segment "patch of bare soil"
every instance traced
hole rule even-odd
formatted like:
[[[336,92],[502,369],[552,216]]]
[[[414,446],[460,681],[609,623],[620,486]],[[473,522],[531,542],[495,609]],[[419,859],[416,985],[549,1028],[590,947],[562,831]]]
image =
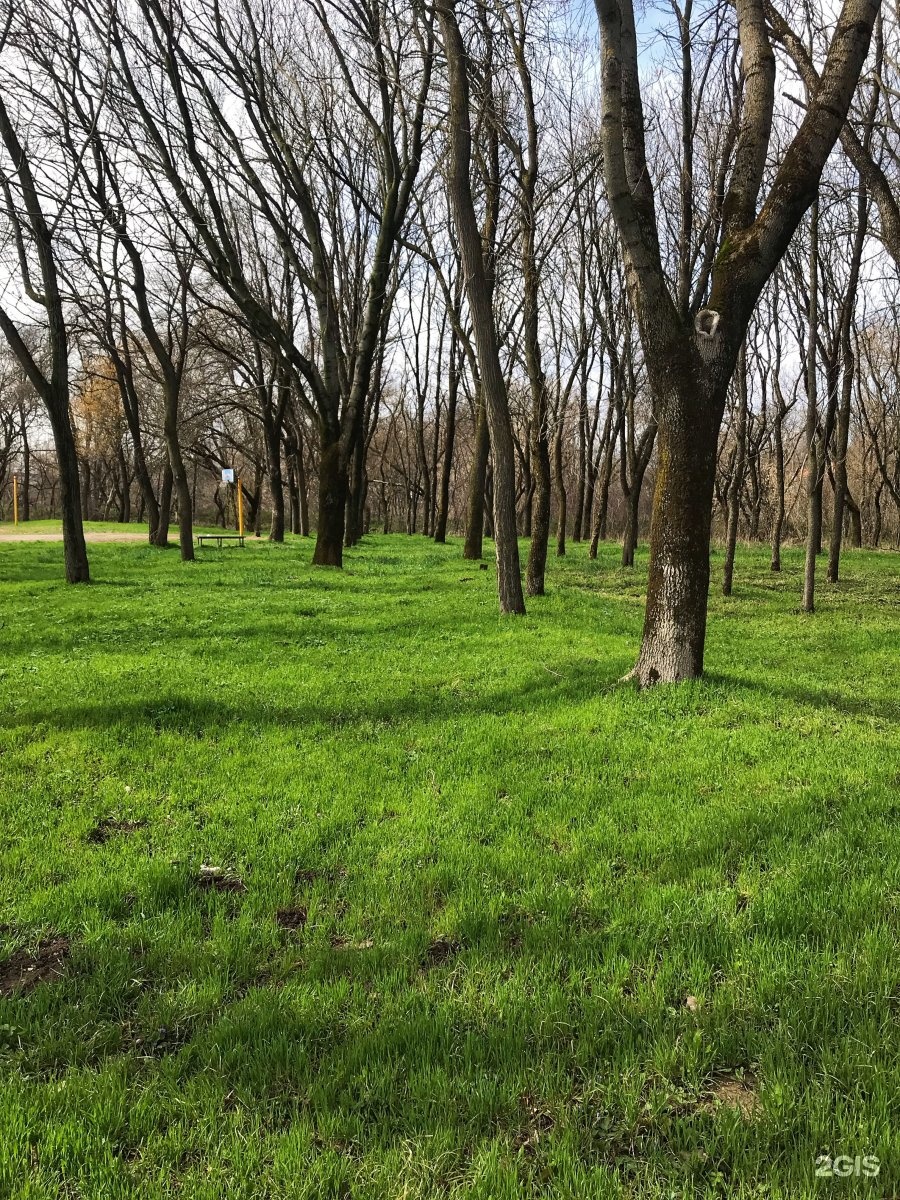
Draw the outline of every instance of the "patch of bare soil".
[[[119,820],[112,818],[102,818],[88,834],[86,839],[89,844],[104,844],[114,835],[118,833],[125,834],[131,833],[145,827],[147,822],[143,820]]]
[[[70,952],[70,941],[62,935],[41,942],[35,951],[18,950],[0,966],[0,996],[9,997],[27,992],[42,982],[50,981],[61,976],[64,970],[64,964]]]
[[[421,960],[422,969],[426,970],[444,965],[458,954],[463,947],[461,943],[454,939],[442,936],[434,940],[427,948]]]
[[[744,1120],[750,1120],[761,1111],[762,1103],[758,1086],[752,1075],[729,1075],[716,1080],[710,1089],[704,1105],[708,1111],[714,1111],[720,1107],[726,1107],[738,1111]]]
[[[279,927],[290,930],[295,930],[300,929],[305,925],[307,918],[307,908],[302,907],[287,908],[278,910],[276,914],[276,923]]]

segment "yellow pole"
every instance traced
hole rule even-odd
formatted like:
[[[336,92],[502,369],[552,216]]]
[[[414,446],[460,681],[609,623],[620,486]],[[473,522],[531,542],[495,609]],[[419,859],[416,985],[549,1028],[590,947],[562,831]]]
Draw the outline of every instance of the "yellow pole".
[[[237,480],[237,499],[238,521],[238,531],[241,536],[243,536],[244,530],[242,493],[240,476]]]
[[[16,474],[13,477],[13,507],[14,525],[18,526],[18,480]]]

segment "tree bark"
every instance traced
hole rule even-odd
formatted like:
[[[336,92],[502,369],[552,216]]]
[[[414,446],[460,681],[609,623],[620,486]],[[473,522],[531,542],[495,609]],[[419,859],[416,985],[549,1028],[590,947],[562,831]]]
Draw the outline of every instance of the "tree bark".
[[[729,483],[725,557],[723,584],[723,596],[732,595],[734,566],[740,509],[740,499],[743,486],[746,460],[747,418],[747,366],[746,343],[743,343],[739,354],[736,372],[737,398],[736,449],[732,478]]]
[[[703,671],[709,579],[709,539],[715,476],[718,422],[706,415],[718,404],[724,407],[724,399],[702,394],[692,397],[683,396],[673,420],[660,424],[658,462],[651,528],[651,556],[641,653],[633,674],[642,686],[697,678]]]
[[[456,422],[459,382],[459,365],[457,347],[457,336],[454,328],[451,333],[448,369],[448,383],[447,406],[444,446],[439,487],[439,494],[435,525],[434,541],[442,544],[446,542],[453,455],[455,443]]]
[[[483,556],[484,518],[488,460],[490,448],[489,434],[485,409],[480,397],[480,387],[476,395],[477,412],[474,439],[473,456],[468,489],[466,532],[463,554],[465,560],[480,560]]]
[[[323,430],[319,470],[318,517],[316,542],[312,561],[314,565],[342,567],[342,553],[344,541],[345,511],[347,490],[347,473],[341,461],[340,445],[337,439],[327,441]]]

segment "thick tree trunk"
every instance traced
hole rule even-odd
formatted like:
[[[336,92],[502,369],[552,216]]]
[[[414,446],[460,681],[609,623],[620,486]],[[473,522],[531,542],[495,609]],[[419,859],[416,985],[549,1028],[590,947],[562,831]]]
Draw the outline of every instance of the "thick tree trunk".
[[[327,440],[323,430],[319,470],[319,507],[316,542],[312,564],[323,566],[342,567],[342,553],[344,542],[347,488],[347,473],[341,461],[340,445],[338,440]]]
[[[477,560],[483,557],[483,548],[486,482],[490,444],[486,413],[479,397],[476,420],[473,455],[468,491],[466,530],[463,558],[469,560]]]
[[[642,687],[662,682],[677,682],[698,677],[703,669],[709,581],[709,540],[715,477],[717,441],[724,402],[714,396],[697,394],[668,399],[669,414],[659,427],[659,455],[650,534],[650,560],[645,619],[641,649],[633,675]]]

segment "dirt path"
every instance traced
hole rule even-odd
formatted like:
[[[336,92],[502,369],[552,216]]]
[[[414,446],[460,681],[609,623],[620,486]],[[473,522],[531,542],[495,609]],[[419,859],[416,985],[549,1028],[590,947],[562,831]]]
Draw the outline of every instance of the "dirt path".
[[[0,529],[0,544],[8,542],[62,542],[63,538],[62,532],[45,531],[21,532],[16,530]],[[85,531],[85,539],[87,543],[128,542],[147,542],[147,532],[129,532]]]

